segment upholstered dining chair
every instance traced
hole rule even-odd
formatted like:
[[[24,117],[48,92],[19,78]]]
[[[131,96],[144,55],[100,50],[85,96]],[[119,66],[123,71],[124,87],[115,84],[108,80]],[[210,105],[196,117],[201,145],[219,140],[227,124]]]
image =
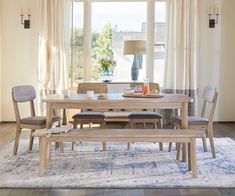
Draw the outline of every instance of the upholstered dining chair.
[[[76,129],[78,124],[80,124],[80,128],[82,129],[84,124],[89,124],[90,129],[91,128],[91,124],[100,124],[101,127],[104,128],[106,123],[105,118],[106,120],[106,115],[102,112],[96,111],[92,111],[92,109],[87,108],[86,110],[82,110],[81,112],[76,114],[72,116],[73,120],[73,128]],[[77,92],[77,93],[82,94],[88,93],[86,92],[89,91],[94,91],[94,93],[101,94],[106,94],[108,93],[108,89],[107,84],[103,83],[81,83],[78,85]],[[106,150],[106,144],[107,143],[103,142],[103,150]],[[74,150],[74,145],[75,143],[73,141],[72,146],[72,150]]]
[[[129,122],[130,129],[131,128],[136,128],[136,125],[139,124],[143,124],[143,128],[145,129],[146,128],[146,124],[153,124],[154,128],[161,128],[162,126],[161,122],[162,118],[162,115],[158,113],[155,109],[152,111],[148,111],[147,109],[143,109],[143,111],[131,112],[132,113],[128,116]],[[154,89],[160,92],[160,87],[158,83],[150,83],[149,85],[150,91]],[[159,144],[159,149],[162,150],[163,150],[163,144],[161,141]],[[129,151],[131,147],[131,143],[129,142],[128,142],[128,149]],[[135,88],[135,84],[131,84],[130,86]]]
[[[17,154],[19,142],[21,131],[23,129],[31,129],[30,139],[29,146],[29,150],[32,150],[34,137],[32,135],[33,132],[38,129],[42,129],[46,128],[46,117],[44,116],[36,116],[35,113],[34,100],[36,97],[36,92],[33,86],[29,85],[24,85],[22,86],[16,86],[12,88],[12,97],[15,114],[16,122],[16,133],[15,142],[14,146],[13,153],[15,156]],[[25,103],[27,102],[30,104],[31,116],[27,117],[21,117],[20,112],[18,105],[21,103]],[[57,122],[59,127],[60,125],[60,118],[56,116],[53,117],[53,122]]]
[[[213,133],[213,121],[217,100],[218,96],[218,92],[216,88],[211,86],[206,86],[203,93],[203,101],[204,101],[202,110],[201,115],[200,117],[190,116],[188,118],[188,127],[191,129],[199,129],[205,132],[203,139],[202,137],[203,147],[205,152],[207,151],[206,136],[208,136],[210,144],[211,150],[211,151],[213,158],[216,158],[215,145],[214,146]],[[181,118],[180,116],[176,116],[174,117],[173,118],[173,122],[174,128],[181,128]],[[179,155],[181,146],[181,144],[177,144],[177,159],[179,159]],[[171,149],[171,142],[169,145],[169,152]]]

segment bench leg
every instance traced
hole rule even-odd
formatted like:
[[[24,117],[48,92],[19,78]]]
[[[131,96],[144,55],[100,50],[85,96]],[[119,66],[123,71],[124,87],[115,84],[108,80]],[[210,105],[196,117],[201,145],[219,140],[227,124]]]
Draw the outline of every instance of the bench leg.
[[[47,165],[47,149],[48,151],[47,147],[47,143],[46,139],[47,140],[45,136],[41,137],[39,139],[39,151],[40,155],[39,166],[39,176],[43,176],[44,173],[46,169]]]
[[[197,165],[196,150],[196,140],[195,138],[191,138],[191,142],[189,143],[191,143],[190,148],[191,163],[192,175],[193,178],[197,178]]]

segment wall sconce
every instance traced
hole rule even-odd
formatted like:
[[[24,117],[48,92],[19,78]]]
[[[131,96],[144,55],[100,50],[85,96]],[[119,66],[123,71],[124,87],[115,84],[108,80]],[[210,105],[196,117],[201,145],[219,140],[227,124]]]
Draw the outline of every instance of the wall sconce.
[[[220,14],[219,13],[219,9],[218,7],[214,7],[214,8],[209,7],[209,15],[208,13],[209,17],[209,28],[215,28],[215,24],[218,24],[218,18]]]
[[[24,29],[29,29],[30,27],[30,17],[31,17],[30,13],[30,9],[28,7],[28,15],[27,13],[28,19],[24,20],[24,16],[23,9],[21,9],[21,15],[20,13],[21,19],[21,24],[24,25]]]

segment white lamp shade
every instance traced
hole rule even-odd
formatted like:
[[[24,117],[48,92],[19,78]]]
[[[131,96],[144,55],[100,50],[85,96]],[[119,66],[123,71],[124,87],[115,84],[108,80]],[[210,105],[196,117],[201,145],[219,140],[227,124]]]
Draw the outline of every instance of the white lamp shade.
[[[146,41],[144,40],[127,40],[125,41],[124,42],[124,47],[123,54],[126,55],[130,55],[134,54],[139,55],[146,54]]]

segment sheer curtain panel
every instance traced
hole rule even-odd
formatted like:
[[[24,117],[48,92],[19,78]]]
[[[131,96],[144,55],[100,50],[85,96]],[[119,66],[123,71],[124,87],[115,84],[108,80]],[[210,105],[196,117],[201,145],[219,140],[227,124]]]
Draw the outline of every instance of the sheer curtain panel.
[[[39,34],[38,57],[38,71],[39,87],[39,91],[40,97],[46,94],[56,93],[60,93],[68,89],[68,64],[67,54],[69,50],[70,34],[70,0],[40,0],[39,9],[40,10],[39,17]],[[43,110],[42,106],[40,110]]]
[[[167,5],[168,20],[166,57],[165,69],[164,86],[164,91],[171,93],[183,93],[193,98],[193,103],[189,103],[189,115],[197,115],[197,75],[198,53],[198,38],[199,26],[198,24],[199,20],[198,0],[168,0]],[[172,116],[167,112],[168,117]]]

